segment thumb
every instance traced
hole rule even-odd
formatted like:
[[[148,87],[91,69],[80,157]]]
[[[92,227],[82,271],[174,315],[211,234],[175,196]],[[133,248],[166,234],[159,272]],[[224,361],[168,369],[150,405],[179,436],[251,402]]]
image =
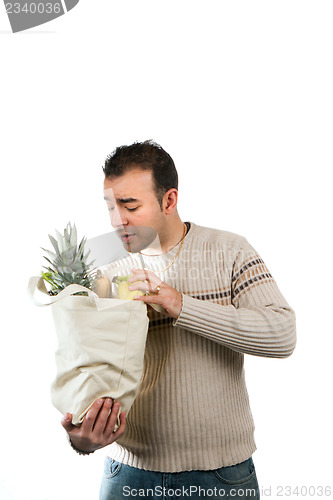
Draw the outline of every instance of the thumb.
[[[74,429],[76,427],[71,423],[72,419],[72,415],[70,413],[66,413],[62,419],[61,421],[61,425],[63,426],[67,433]]]

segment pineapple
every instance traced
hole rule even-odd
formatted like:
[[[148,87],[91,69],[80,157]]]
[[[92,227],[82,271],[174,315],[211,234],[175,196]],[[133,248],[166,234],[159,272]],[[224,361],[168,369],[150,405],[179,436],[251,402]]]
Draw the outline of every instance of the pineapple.
[[[86,237],[82,238],[81,242],[77,246],[77,230],[75,224],[72,226],[68,222],[63,235],[56,230],[56,239],[49,234],[49,238],[53,246],[55,252],[41,248],[47,253],[48,257],[44,256],[50,265],[49,267],[43,266],[46,272],[42,272],[42,278],[51,285],[50,295],[56,295],[60,292],[67,286],[71,284],[78,284],[91,289],[96,275],[95,269],[91,269],[93,262],[87,263],[87,259],[90,253],[90,249],[85,253],[84,246],[86,242]],[[74,295],[87,295],[87,292],[78,292]]]

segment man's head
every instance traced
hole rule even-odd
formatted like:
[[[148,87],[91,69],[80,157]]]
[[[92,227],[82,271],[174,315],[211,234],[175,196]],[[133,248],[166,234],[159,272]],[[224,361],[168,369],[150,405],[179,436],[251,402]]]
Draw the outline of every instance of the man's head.
[[[106,178],[118,177],[123,175],[131,170],[138,168],[145,170],[151,171],[154,184],[154,188],[156,196],[162,211],[162,200],[165,193],[172,188],[178,189],[178,175],[172,157],[159,145],[152,141],[145,141],[126,146],[120,146],[106,158],[103,170]]]
[[[136,252],[149,247],[158,251],[170,244],[174,233],[178,233],[182,224],[177,213],[178,185],[178,175],[172,158],[157,144],[151,141],[118,147],[106,160],[103,169],[105,175],[104,186],[104,195],[110,212],[111,222],[126,249],[131,252]]]

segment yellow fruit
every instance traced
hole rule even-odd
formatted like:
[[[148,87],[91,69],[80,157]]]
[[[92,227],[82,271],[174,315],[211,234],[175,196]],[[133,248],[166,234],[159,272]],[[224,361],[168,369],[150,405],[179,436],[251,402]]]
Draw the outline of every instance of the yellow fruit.
[[[134,300],[134,297],[138,295],[141,296],[145,295],[144,291],[138,290],[129,290],[128,287],[136,283],[142,283],[139,281],[135,281],[137,282],[130,283],[127,281],[122,281],[118,283],[118,287],[119,299],[132,300]]]

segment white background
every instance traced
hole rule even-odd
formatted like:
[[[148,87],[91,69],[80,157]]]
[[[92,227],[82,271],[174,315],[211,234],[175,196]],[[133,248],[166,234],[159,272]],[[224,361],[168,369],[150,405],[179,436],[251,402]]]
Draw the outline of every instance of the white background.
[[[309,488],[331,486],[333,496],[331,410],[332,289],[331,196],[333,89],[332,60],[332,2],[323,1],[145,1],[81,0],[77,7],[63,17],[24,33],[12,34],[3,7],[0,12],[1,76],[0,84],[1,170],[1,381],[0,496],[2,500],[97,500],[106,448],[90,457],[77,456],[69,447],[60,423],[61,415],[50,405],[49,388],[55,372],[54,361],[55,337],[50,310],[34,307],[26,295],[27,278],[41,271],[42,247],[48,245],[47,235],[74,221],[80,233],[91,237],[110,231],[108,214],[102,198],[102,165],[106,155],[119,145],[154,138],[173,156],[179,173],[179,210],[181,219],[242,234],[261,254],[287,300],[296,311],[298,343],[295,353],[285,361],[246,356],[246,375],[256,430],[257,448],[254,458],[260,485],[266,492],[261,497],[279,498],[277,486],[282,485],[282,497],[288,497],[287,486],[303,488],[300,498],[312,498]]]

